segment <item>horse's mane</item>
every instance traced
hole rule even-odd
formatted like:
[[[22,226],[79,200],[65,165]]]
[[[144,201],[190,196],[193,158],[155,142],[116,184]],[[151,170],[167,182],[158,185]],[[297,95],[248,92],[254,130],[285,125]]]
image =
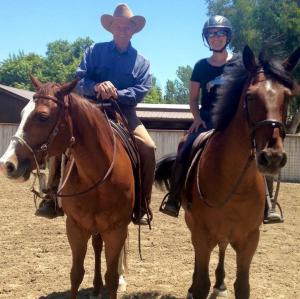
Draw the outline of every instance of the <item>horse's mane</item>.
[[[71,101],[79,104],[81,109],[86,112],[89,113],[96,113],[100,112],[98,107],[91,102],[86,98],[85,98],[79,94],[75,92],[73,92],[69,94]]]
[[[243,64],[242,57],[239,55],[233,62],[226,65],[223,73],[224,81],[221,87],[217,91],[217,101],[215,106],[213,110],[213,118],[214,128],[217,130],[222,130],[228,126],[235,113],[237,109],[241,94],[246,80],[248,76],[248,73]]]
[[[245,68],[243,64],[242,56],[238,55],[236,59],[226,65],[223,74],[224,78],[224,82],[217,92],[217,102],[213,110],[213,122],[216,130],[224,130],[229,124],[236,112],[244,86],[249,75],[249,72]],[[272,78],[281,83],[285,86],[291,89],[293,85],[293,81],[290,74],[286,72],[282,65],[278,60],[266,58],[262,51],[259,56],[258,63],[259,68],[263,68],[265,74],[267,78]]]

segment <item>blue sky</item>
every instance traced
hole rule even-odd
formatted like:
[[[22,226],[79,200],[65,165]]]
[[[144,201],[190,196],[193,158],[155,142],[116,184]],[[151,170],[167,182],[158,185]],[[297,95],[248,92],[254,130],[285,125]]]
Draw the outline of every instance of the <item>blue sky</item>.
[[[114,8],[122,1],[86,0],[53,0],[49,1],[37,0],[1,0],[0,21],[0,34],[1,38],[0,51],[0,61],[6,60],[10,54],[17,53],[21,50],[26,54],[32,52],[45,56],[47,43],[60,39],[72,42],[79,37],[89,37],[96,42],[110,41],[112,37],[100,24],[99,18],[103,13],[113,14]],[[202,27],[207,18],[207,6],[205,0],[189,0],[185,1],[175,0],[126,0],[135,15],[143,15],[147,22],[145,28],[139,33],[133,36],[132,44],[138,51],[150,60],[152,73],[157,77],[159,85],[163,88],[167,79],[175,80],[177,67],[189,65],[193,67],[197,60],[210,55],[209,51],[203,44],[201,35]]]

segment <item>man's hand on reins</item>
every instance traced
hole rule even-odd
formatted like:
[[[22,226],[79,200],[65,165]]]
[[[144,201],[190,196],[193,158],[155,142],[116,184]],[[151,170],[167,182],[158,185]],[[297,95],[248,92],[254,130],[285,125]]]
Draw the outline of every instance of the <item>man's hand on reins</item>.
[[[95,89],[97,99],[105,100],[112,99],[117,99],[118,95],[117,94],[117,90],[113,84],[109,81],[104,81],[104,82],[96,84],[94,88],[94,91]]]

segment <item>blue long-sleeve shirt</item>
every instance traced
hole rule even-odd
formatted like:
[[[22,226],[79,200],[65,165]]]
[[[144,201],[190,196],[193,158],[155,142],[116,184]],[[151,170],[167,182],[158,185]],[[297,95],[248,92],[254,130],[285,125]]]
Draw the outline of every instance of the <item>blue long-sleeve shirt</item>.
[[[96,99],[96,94],[93,87],[98,83],[110,80],[117,90],[118,99],[117,100],[119,104],[129,106],[136,106],[145,96],[151,87],[151,83],[150,66],[149,61],[139,54],[130,44],[126,52],[119,53],[113,40],[112,42],[97,43],[86,49],[82,60],[76,72],[76,77],[80,79],[76,90],[81,94],[89,98]]]

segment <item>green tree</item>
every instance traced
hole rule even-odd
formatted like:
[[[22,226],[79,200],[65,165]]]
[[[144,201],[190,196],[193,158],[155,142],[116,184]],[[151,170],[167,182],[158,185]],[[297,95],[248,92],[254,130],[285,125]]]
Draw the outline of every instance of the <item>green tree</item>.
[[[233,27],[233,37],[231,46],[234,51],[241,51],[247,43],[250,47],[257,55],[263,48],[266,55],[278,56],[278,58],[283,59],[294,49],[300,46],[300,6],[299,1],[291,0],[207,0],[208,8],[208,14],[213,15],[220,14],[229,18]],[[292,102],[290,106],[289,120],[292,125],[290,127],[290,132],[295,134],[297,126],[299,130],[300,116],[300,97],[298,96]],[[300,64],[294,71],[295,79],[300,82]]]
[[[89,38],[78,38],[74,43],[70,43],[65,40],[59,40],[48,44],[47,49],[46,55],[45,68],[46,72],[44,74],[46,81],[51,81],[59,83],[70,81],[74,78],[74,74],[80,62],[83,53],[85,48],[91,45],[94,42]]]
[[[192,71],[192,70],[191,66],[187,65],[188,66],[179,66],[177,70],[176,71],[177,78],[173,81],[169,80],[166,82],[165,93],[165,101],[168,103],[188,103],[189,97],[189,84]]]
[[[165,102],[170,104],[171,103],[175,103],[176,87],[174,81],[168,80],[167,80],[165,88],[165,94],[164,98]]]
[[[0,65],[0,80],[1,84],[23,89],[30,89],[31,83],[29,76],[29,72],[39,77],[43,77],[43,75],[45,64],[45,59],[42,57],[33,53],[25,54],[23,52],[19,52],[19,53],[15,55],[11,55],[8,59],[4,60]]]
[[[46,58],[33,53],[25,54],[22,51],[15,55],[11,55],[8,59],[4,60],[0,65],[0,83],[2,84],[24,89],[33,89],[30,82],[29,73],[30,73],[38,77],[42,82],[50,81],[60,83],[71,81],[74,77],[75,70],[79,64],[85,48],[94,42],[89,38],[78,38],[75,42],[69,43],[68,41],[60,40],[49,43],[47,47]]]
[[[162,103],[163,101],[162,93],[161,89],[157,84],[157,80],[155,76],[153,74],[152,76],[152,87],[146,96],[145,95],[144,102],[147,103]]]

